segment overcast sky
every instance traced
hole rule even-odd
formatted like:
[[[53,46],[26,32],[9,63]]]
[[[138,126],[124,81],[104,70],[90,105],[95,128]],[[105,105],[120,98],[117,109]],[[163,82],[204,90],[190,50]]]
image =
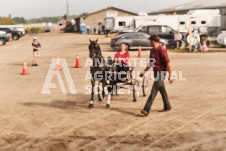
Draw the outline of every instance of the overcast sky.
[[[97,11],[107,7],[111,7],[111,6],[126,10],[137,13],[142,11],[143,12],[149,12],[159,10],[173,6],[182,4],[187,2],[194,1],[192,0],[68,0],[69,2],[69,15],[78,15],[84,12],[89,12],[89,13]],[[27,19],[40,17],[51,16],[63,16],[66,12],[66,0],[0,0],[0,16],[3,16],[8,17],[10,13],[14,18],[16,16],[23,17]]]

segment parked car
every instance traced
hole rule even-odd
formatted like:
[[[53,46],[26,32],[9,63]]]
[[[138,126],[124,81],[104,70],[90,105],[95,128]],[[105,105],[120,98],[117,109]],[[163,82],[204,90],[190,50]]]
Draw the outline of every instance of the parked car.
[[[45,28],[45,32],[51,32],[52,31],[52,27],[50,26],[46,26]]]
[[[145,26],[144,31],[146,33],[150,35],[156,34],[159,35],[160,38],[167,39],[169,43],[169,45],[173,45],[174,41],[174,35],[175,31],[170,27],[169,26],[159,25],[160,26],[156,25],[154,26],[152,25],[148,25],[150,26]],[[143,32],[143,29],[142,30]]]
[[[12,30],[9,28],[0,28],[0,31],[5,31],[7,33],[11,33],[12,37],[13,40],[17,40],[23,36],[22,32],[20,31],[16,31]]]
[[[170,27],[165,25],[159,25],[155,24],[157,25],[141,25],[132,31],[130,30],[128,30],[128,32],[142,32],[146,33],[150,35],[156,34],[159,35],[160,38],[167,39],[169,44],[167,45],[172,46],[173,46],[174,40],[174,35],[175,31]],[[126,31],[122,31],[125,33]]]
[[[4,32],[0,32],[0,46],[5,45],[5,43],[9,41],[11,38],[11,34],[9,33]]]
[[[47,23],[45,28],[45,32],[51,32],[52,30],[53,24],[51,23]]]
[[[25,36],[26,33],[24,27],[13,27],[9,29],[16,31],[21,31],[22,32],[22,36]]]
[[[119,48],[119,47],[121,43],[125,43],[127,48],[127,50],[138,49],[140,45],[142,49],[151,49],[152,47],[150,45],[150,40],[148,39],[150,36],[150,35],[145,33],[139,32],[132,32],[134,33],[130,33],[122,34],[116,37],[111,39],[111,47],[114,48]],[[168,45],[168,40],[166,39],[162,39],[165,43],[166,41],[166,45]]]

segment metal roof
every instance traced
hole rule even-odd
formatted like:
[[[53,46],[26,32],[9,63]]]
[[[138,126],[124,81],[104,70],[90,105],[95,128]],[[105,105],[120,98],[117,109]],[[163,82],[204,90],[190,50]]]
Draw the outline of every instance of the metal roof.
[[[122,9],[114,7],[108,7],[106,8],[105,8],[101,10],[96,11],[91,13],[87,13],[87,16],[95,14],[103,11],[107,11],[109,9],[113,9],[127,13],[132,15],[136,16],[139,14],[132,12]],[[79,17],[76,18],[78,18],[82,16],[81,14]]]
[[[150,12],[150,14],[155,13],[174,12],[179,11],[184,11],[194,9],[198,9],[215,8],[220,8],[225,7],[226,9],[226,0],[196,0],[194,1],[183,4],[172,7],[157,11],[154,12]]]

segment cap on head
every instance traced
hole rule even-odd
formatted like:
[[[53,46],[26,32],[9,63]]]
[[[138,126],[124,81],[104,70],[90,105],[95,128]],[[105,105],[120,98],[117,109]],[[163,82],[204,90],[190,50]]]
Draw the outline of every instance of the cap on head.
[[[160,41],[160,37],[158,35],[154,34],[155,35],[151,35],[148,39],[151,41],[159,42]]]
[[[33,40],[37,40],[37,37],[33,37]]]

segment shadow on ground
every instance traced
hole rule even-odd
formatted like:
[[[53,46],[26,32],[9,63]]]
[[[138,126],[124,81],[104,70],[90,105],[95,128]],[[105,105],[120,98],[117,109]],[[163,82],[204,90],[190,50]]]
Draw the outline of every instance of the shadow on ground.
[[[81,148],[84,146],[87,146],[85,148],[80,150],[88,151],[101,149],[103,150],[111,148],[111,150],[118,150],[129,149],[140,150],[146,148],[145,151],[152,150],[167,150],[171,151],[192,150],[198,150],[202,151],[206,150],[217,151],[222,151],[226,149],[225,145],[226,141],[226,131],[220,132],[202,132],[180,133],[174,133],[167,137],[168,133],[160,133],[156,134],[149,132],[151,133],[140,135],[136,134],[129,135],[107,136],[84,136],[75,134],[75,135],[64,136],[56,138],[54,135],[49,137],[42,137],[32,138],[24,136],[5,136],[0,138],[5,142],[1,144],[0,149],[1,151],[16,150],[31,150],[54,151],[70,151]],[[36,140],[30,143],[21,148],[20,147],[31,139],[35,139]],[[163,139],[161,138],[166,137]]]

